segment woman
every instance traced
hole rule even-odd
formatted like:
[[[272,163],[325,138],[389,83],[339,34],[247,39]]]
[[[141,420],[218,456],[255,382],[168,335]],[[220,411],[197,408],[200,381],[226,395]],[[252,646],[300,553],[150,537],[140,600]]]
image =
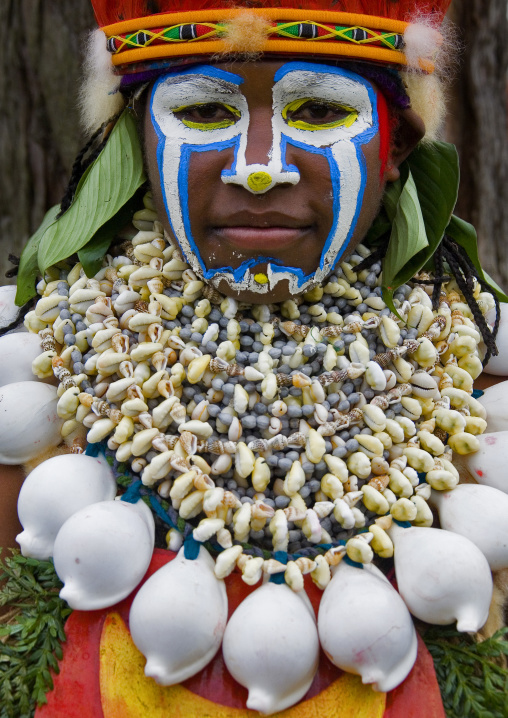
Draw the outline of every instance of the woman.
[[[399,591],[414,616],[434,624],[457,622],[459,630],[477,631],[487,618],[492,589],[490,569],[505,565],[480,538],[469,541],[456,521],[445,534],[432,532],[433,517],[426,500],[454,489],[459,480],[451,452],[464,456],[473,477],[484,471],[471,458],[486,427],[484,406],[472,396],[472,383],[481,371],[480,339],[494,352],[493,336],[483,316],[497,305],[482,276],[459,248],[468,230],[450,217],[454,199],[447,185],[429,200],[428,151],[443,178],[449,155],[445,146],[412,149],[440,123],[441,89],[430,73],[441,37],[432,25],[404,22],[404,4],[351,3],[344,12],[322,8],[198,9],[190,15],[156,3],[157,8],[96,2],[95,10],[119,75],[103,73],[103,35],[96,35],[84,103],[90,125],[103,125],[86,150],[95,162],[79,161],[57,219],[53,214],[37,238],[41,298],[24,322],[42,344],[32,365],[38,377],[59,379],[59,401],[45,390],[31,396],[52,419],[41,442],[50,450],[63,438],[77,457],[55,457],[35,470],[21,491],[19,511],[24,530],[17,538],[25,555],[43,559],[53,555],[64,598],[77,612],[108,608],[136,590],[129,617],[132,639],[147,661],[144,674],[166,687],[193,677],[210,663],[224,636],[223,653],[228,672],[249,691],[246,707],[266,714],[285,710],[304,698],[316,675],[320,642],[331,662],[384,692],[403,682],[415,662],[417,639],[405,604],[371,563],[395,555]],[[271,576],[240,605],[227,624],[226,577],[231,603],[235,566],[250,587]],[[146,170],[151,188],[140,211],[136,191],[144,180],[131,115],[124,105],[132,107],[142,128]],[[181,552],[138,590],[152,554],[154,530],[157,545]],[[0,450],[9,465],[38,458],[40,450],[9,437]],[[306,574],[324,594],[317,627],[301,599]],[[112,502],[111,474],[90,455],[109,454],[124,501]],[[31,294],[31,249],[22,258],[18,298]],[[125,206],[137,229],[109,246],[114,226],[123,227]],[[26,388],[5,389],[6,417],[11,419]],[[406,283],[432,257],[434,270]],[[465,504],[493,500],[480,489]],[[84,472],[75,486],[62,477]],[[61,262],[78,250],[80,264]],[[108,680],[101,692],[103,711],[108,697]],[[98,228],[108,229],[98,252]],[[433,587],[421,601],[421,585]],[[501,522],[491,514],[492,533]],[[373,609],[387,595],[379,615]]]

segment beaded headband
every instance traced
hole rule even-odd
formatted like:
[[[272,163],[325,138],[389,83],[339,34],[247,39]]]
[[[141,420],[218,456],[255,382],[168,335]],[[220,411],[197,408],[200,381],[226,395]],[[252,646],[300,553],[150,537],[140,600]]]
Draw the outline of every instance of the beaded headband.
[[[278,7],[244,7],[226,8],[223,3],[205,2],[185,2],[174,8],[172,2],[154,3],[116,3],[115,8],[104,4],[102,0],[95,0],[94,5],[99,24],[107,39],[107,46],[116,74],[124,75],[139,70],[139,64],[180,57],[229,54],[260,53],[271,55],[305,55],[365,60],[432,73],[434,69],[434,59],[442,39],[438,31],[429,25],[408,22],[401,16],[407,13],[404,2],[391,3],[388,9],[383,2],[340,2],[340,9],[330,8],[327,3],[305,3],[305,8],[298,8],[299,3],[277,3]],[[431,3],[421,0],[416,11],[432,11],[435,22],[441,20],[450,0]],[[153,7],[167,11],[154,13],[146,10]]]

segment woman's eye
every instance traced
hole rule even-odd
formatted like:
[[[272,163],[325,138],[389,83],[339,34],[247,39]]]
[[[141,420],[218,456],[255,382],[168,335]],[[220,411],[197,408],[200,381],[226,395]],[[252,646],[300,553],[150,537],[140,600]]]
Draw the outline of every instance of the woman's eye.
[[[358,111],[352,108],[341,105],[328,102],[322,102],[314,100],[298,100],[289,104],[284,110],[283,114],[284,118],[289,125],[301,129],[327,129],[343,126],[350,127],[358,117]]]
[[[205,103],[195,105],[177,108],[173,110],[173,114],[188,127],[206,130],[226,128],[236,123],[239,118],[240,113],[233,107],[219,103]]]

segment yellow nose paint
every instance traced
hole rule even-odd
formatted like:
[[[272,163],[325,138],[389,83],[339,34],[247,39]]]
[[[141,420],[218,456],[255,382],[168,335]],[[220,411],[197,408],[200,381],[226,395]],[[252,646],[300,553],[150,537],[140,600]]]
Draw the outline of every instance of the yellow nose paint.
[[[268,283],[268,278],[266,274],[262,273],[258,273],[254,275],[254,280],[259,284],[264,284]]]
[[[269,187],[272,182],[272,178],[268,173],[263,171],[259,171],[250,174],[247,179],[247,183],[250,189],[255,192],[260,192],[265,190]]]

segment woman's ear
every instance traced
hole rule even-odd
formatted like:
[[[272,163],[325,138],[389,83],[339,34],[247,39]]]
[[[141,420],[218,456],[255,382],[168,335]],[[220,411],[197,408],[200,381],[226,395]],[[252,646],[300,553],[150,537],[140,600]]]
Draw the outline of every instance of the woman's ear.
[[[400,177],[399,166],[406,159],[417,144],[425,136],[425,126],[422,119],[413,109],[399,110],[398,117],[398,123],[392,135],[389,154],[385,169],[384,178],[387,182],[394,182]]]

